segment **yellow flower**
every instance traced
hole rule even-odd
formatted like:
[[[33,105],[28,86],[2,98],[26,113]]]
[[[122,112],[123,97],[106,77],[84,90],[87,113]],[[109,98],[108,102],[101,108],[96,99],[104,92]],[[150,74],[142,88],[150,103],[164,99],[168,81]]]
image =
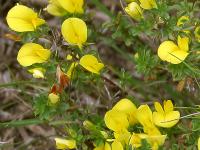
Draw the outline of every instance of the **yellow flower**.
[[[44,75],[45,69],[41,68],[36,68],[28,70],[28,71],[32,73],[34,78],[44,78]]]
[[[150,9],[157,8],[157,5],[155,0],[139,0],[141,4],[139,5],[144,9]]]
[[[61,5],[58,0],[49,0],[49,3],[46,9],[48,13],[52,14],[50,15],[59,16],[64,16],[67,12]]]
[[[68,140],[60,138],[55,138],[56,144],[56,148],[59,149],[72,149],[76,148],[76,141],[74,140]]]
[[[58,95],[54,93],[50,93],[48,96],[49,99],[52,104],[56,104],[60,99],[59,95]]]
[[[174,42],[170,41],[165,41],[162,43],[161,44],[158,49],[158,56],[159,56],[161,60],[169,62],[173,64],[178,64],[185,60],[185,59],[188,55],[190,53],[186,52],[189,50],[189,39],[190,38],[186,37],[181,38],[179,35],[178,37],[178,44],[177,46]]]
[[[85,56],[81,57],[80,61],[80,65],[83,67],[87,70],[93,73],[98,74],[99,74],[100,70],[104,67],[104,64],[103,63],[99,63],[96,57],[92,55],[83,55]]]
[[[128,119],[130,124],[133,125],[137,122],[137,119],[135,117],[135,113],[137,109],[135,105],[128,99],[122,99],[116,104],[115,105],[115,106],[111,109],[120,111],[122,112],[126,114],[127,114]]]
[[[198,143],[198,150],[200,150],[200,138],[199,136]]]
[[[129,126],[129,122],[128,121],[127,116],[126,114],[116,110],[109,110],[111,111],[107,111],[104,118],[105,123],[108,128],[118,133],[122,132],[126,130],[127,130],[128,126]]]
[[[131,3],[127,5],[129,6],[125,8],[126,13],[130,15],[133,19],[137,20],[141,20],[139,19],[143,18],[143,13],[141,7],[135,2],[131,2]]]
[[[78,13],[82,14],[83,12],[83,8],[84,0],[58,0],[58,1],[63,8],[70,13]]]
[[[82,48],[83,43],[85,43],[87,39],[87,27],[84,21],[78,18],[68,18],[70,19],[66,19],[63,23],[61,29],[62,34],[65,40],[70,44],[74,44],[79,46],[79,48]]]
[[[195,37],[199,43],[200,41],[200,26],[199,26],[197,27],[196,28],[194,32],[195,36]]]
[[[111,150],[111,147],[109,143],[105,142],[105,144],[101,144],[100,146],[94,148],[94,150]]]
[[[24,44],[21,48],[18,53],[17,59],[20,64],[25,67],[28,66],[30,66],[36,63],[41,63],[46,62],[49,58],[51,53],[50,50],[46,49],[44,49],[41,45],[33,43],[26,43],[28,44]]]
[[[173,126],[178,122],[180,118],[180,114],[179,111],[174,111],[174,109],[173,111],[174,107],[171,101],[171,100],[166,100],[168,101],[164,101],[164,110],[162,107],[160,103],[156,102],[154,104],[156,111],[157,112],[153,112],[153,120],[156,125],[161,127],[168,128],[172,127]]]
[[[159,134],[157,135],[148,135],[147,141],[151,144],[152,150],[158,150],[159,148],[159,146],[163,145],[165,141],[166,137],[166,135],[163,135]]]
[[[72,61],[72,57],[73,58],[71,54],[68,54],[66,57],[66,59],[70,61],[71,59]]]
[[[37,27],[45,23],[45,20],[38,18],[38,16],[36,12],[35,12],[31,9],[23,5],[17,5],[10,9],[7,15],[6,19],[9,26],[12,30],[19,32],[34,31]]]

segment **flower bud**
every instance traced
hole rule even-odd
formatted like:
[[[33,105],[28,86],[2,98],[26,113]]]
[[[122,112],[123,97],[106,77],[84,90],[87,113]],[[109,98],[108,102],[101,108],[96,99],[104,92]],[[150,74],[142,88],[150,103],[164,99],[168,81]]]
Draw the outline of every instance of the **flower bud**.
[[[133,2],[129,4],[125,9],[126,13],[130,15],[133,19],[137,20],[141,20],[139,19],[143,18],[142,10],[140,6],[135,2]]]

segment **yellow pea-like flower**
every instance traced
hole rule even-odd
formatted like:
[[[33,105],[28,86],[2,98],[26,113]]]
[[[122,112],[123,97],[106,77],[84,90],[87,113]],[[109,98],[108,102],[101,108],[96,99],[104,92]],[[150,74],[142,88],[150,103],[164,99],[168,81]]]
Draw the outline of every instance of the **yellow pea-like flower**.
[[[139,0],[140,2],[140,6],[144,9],[150,9],[157,8],[157,5],[155,0]]]
[[[141,8],[136,2],[132,2],[129,4],[128,5],[125,9],[126,13],[130,15],[133,19],[137,20],[141,20],[139,19],[143,18],[143,13]]]
[[[51,104],[56,104],[60,99],[59,95],[58,95],[54,93],[50,93],[48,96],[49,101],[50,99]]]
[[[83,9],[84,0],[57,0],[60,4],[67,12],[72,13],[77,13],[82,14],[84,12]]]
[[[159,56],[161,60],[169,62],[173,64],[178,64],[185,60],[185,59],[188,55],[190,53],[186,52],[189,50],[189,38],[186,37],[182,38],[179,36],[178,39],[178,45],[177,45],[172,41],[165,41],[162,43],[161,44],[158,49],[158,56]]]
[[[36,68],[28,70],[31,74],[32,73],[34,78],[44,78],[45,69],[41,68]]]
[[[76,141],[74,140],[68,140],[60,138],[55,138],[56,144],[56,148],[59,149],[64,149],[62,150],[67,149],[72,149],[76,148]]]
[[[59,16],[63,16],[67,14],[67,12],[61,5],[58,0],[49,0],[49,3],[46,9],[48,13],[52,14],[50,15]]]
[[[39,26],[45,23],[45,20],[42,19],[38,17],[37,13],[35,12],[31,9],[23,5],[17,5],[15,6],[9,10],[9,11],[6,18],[8,24],[11,29],[18,32],[22,32],[33,31]]]
[[[66,19],[63,23],[61,29],[62,34],[65,40],[70,44],[78,45],[80,49],[81,47],[82,49],[83,42],[84,44],[87,40],[87,27],[84,21],[78,18],[68,18],[70,19]]]
[[[83,55],[85,56],[81,57],[79,64],[87,70],[93,73],[98,74],[99,74],[100,70],[104,67],[104,64],[99,62],[98,61],[96,57],[92,55]]]
[[[127,130],[122,131],[124,132],[114,132],[114,134],[115,140],[119,141],[122,145],[128,145],[129,143],[130,137],[131,139],[131,133]]]
[[[133,125],[136,123],[137,123],[137,119],[135,117],[135,113],[137,109],[134,103],[133,103],[128,99],[121,99],[120,101],[116,103],[114,107],[112,109],[120,111],[126,114],[127,114],[128,118],[130,124]]]
[[[127,116],[126,114],[116,110],[109,110],[111,111],[107,111],[104,117],[104,120],[107,127],[112,130],[118,133],[127,130],[128,126],[129,126],[129,122],[128,121]]]
[[[197,27],[196,27],[194,32],[195,36],[195,37],[199,43],[200,41],[200,26],[199,26]]]
[[[164,108],[162,108],[161,104],[157,102],[154,103],[154,105],[156,110],[157,111],[153,112],[153,120],[156,125],[162,127],[166,128],[170,128],[178,123],[178,122],[180,118],[180,112],[178,111],[174,111],[174,107],[172,102],[170,101],[172,100],[166,100],[168,101],[164,101]]]
[[[189,16],[182,16],[178,19],[177,24],[177,26],[180,27],[184,26],[185,23],[189,21],[190,17],[189,19]],[[184,33],[188,34],[191,32],[189,30],[185,30],[182,32],[186,32]]]
[[[18,62],[23,66],[25,67],[30,66],[36,63],[42,63],[46,62],[49,58],[51,53],[50,50],[46,49],[44,49],[41,45],[33,43],[26,43],[28,44],[24,44],[19,51],[17,57]]]

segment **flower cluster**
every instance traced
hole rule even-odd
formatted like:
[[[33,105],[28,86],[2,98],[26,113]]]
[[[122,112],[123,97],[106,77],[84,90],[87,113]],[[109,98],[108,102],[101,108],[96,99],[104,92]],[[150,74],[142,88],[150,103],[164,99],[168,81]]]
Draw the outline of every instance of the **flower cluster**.
[[[69,84],[73,77],[74,72],[78,66],[94,74],[99,75],[101,70],[104,68],[104,64],[100,62],[93,54],[84,54],[83,49],[88,37],[88,30],[85,21],[79,18],[73,17],[69,17],[62,23],[61,27],[61,31],[63,38],[69,45],[75,49],[78,49],[80,53],[77,53],[76,58],[72,61],[70,66],[66,72],[63,71],[63,69],[59,63],[57,64],[56,75],[56,83],[53,84],[51,88],[48,96],[50,104],[53,105],[57,104],[60,100],[60,95]],[[44,65],[50,63],[52,57],[56,56],[52,54],[56,51],[53,49],[49,49],[37,43],[31,42],[33,41],[23,44],[18,53],[17,60],[21,66],[28,68],[29,73],[32,73],[34,78],[41,78],[45,79],[46,77],[45,73],[48,72],[47,68],[43,67]],[[42,25],[47,24],[44,19],[41,19],[37,13],[29,7],[19,4],[10,9],[7,15],[7,21],[8,25],[13,31],[20,32],[37,32],[39,28],[42,28]],[[85,1],[81,0],[65,0],[67,1],[59,0],[50,0],[49,4],[45,10],[51,14],[57,16],[64,16],[68,14],[83,14],[84,12],[83,6]],[[69,140],[57,138],[55,139],[58,149],[65,149],[67,148],[72,149],[76,147],[76,143],[73,138]],[[69,55],[67,60],[72,59],[73,56]]]
[[[106,112],[104,119],[106,125],[109,129],[113,131],[114,138],[111,139],[107,138],[105,139],[105,143],[98,145],[94,150],[117,150],[115,149],[122,150],[131,145],[132,149],[138,148],[142,145],[142,141],[145,140],[150,144],[153,150],[157,150],[160,146],[164,144],[167,135],[163,134],[159,131],[159,127],[166,128],[170,128],[177,124],[180,118],[180,111],[174,111],[174,107],[171,100],[165,100],[162,108],[160,103],[156,102],[154,103],[155,111],[152,112],[148,105],[142,105],[137,108],[134,103],[128,99],[121,99],[112,109]],[[136,128],[139,124],[143,127],[143,132],[138,133],[130,129],[134,127]]]

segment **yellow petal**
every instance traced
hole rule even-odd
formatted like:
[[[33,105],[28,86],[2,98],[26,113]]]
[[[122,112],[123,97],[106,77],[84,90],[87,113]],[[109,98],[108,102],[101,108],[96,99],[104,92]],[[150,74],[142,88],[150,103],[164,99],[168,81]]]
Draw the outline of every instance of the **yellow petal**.
[[[68,54],[66,58],[68,60],[72,60],[72,58],[73,58],[71,54]]]
[[[127,130],[122,131],[124,132],[120,132],[116,133],[115,131],[114,135],[115,139],[121,143],[123,145],[128,144],[131,136],[131,133]]]
[[[143,16],[142,12],[143,14],[141,7],[135,2],[133,2],[129,4],[128,7],[125,8],[126,13],[130,15],[133,19],[140,20]]]
[[[159,56],[161,60],[169,62],[173,64],[178,64],[182,62],[184,59],[185,61],[185,59],[189,53],[186,52],[180,49],[174,42],[170,41],[165,41],[162,43],[161,44],[158,49],[158,56]]]
[[[132,102],[128,99],[121,99],[118,103],[117,101],[117,105],[116,103],[115,106],[111,109],[114,109],[122,112],[127,114],[128,115],[128,119],[130,124],[133,125],[137,122],[137,120],[135,116],[135,112],[137,109],[133,102]]]
[[[70,13],[78,13],[82,14],[83,12],[83,8],[84,0],[58,0],[58,1],[63,8]]]
[[[112,150],[124,150],[124,149],[121,143],[116,140],[112,143]]]
[[[124,113],[120,112],[116,110],[111,110],[107,112],[106,113],[104,119],[106,126],[110,129],[116,132],[120,132],[126,130],[128,128],[129,124],[127,117],[128,116]]]
[[[178,45],[180,49],[187,52],[189,49],[189,38],[187,37],[183,37],[183,38],[179,36],[178,37]]]
[[[45,21],[44,20],[37,17],[37,13],[36,13],[31,9],[25,6],[21,5],[17,5],[10,9],[7,15],[6,19],[9,26],[12,30],[19,32],[33,31],[37,28],[36,27],[41,25],[45,23]]]
[[[199,136],[198,143],[198,150],[200,150],[200,138]]]
[[[72,78],[73,74],[74,76],[75,69],[78,64],[79,63],[73,62],[75,63],[72,63],[67,72],[67,76],[70,78]]]
[[[25,67],[28,66],[29,66],[36,63],[42,63],[47,61],[50,56],[51,53],[50,50],[44,49],[41,45],[33,43],[26,43],[28,44],[24,44],[21,48],[18,53],[17,59],[20,64]]]
[[[64,16],[67,12],[60,4],[58,1],[59,0],[49,0],[49,3],[46,9],[48,13],[52,14],[50,15],[59,16]]]
[[[32,73],[34,78],[44,78],[44,75],[45,69],[41,68],[36,68],[28,70],[28,71]]]
[[[80,65],[86,69],[87,70],[93,73],[98,74],[99,74],[100,70],[104,67],[104,64],[103,63],[99,63],[96,57],[92,55],[84,55],[80,60]]]
[[[77,45],[81,48],[84,42],[85,43],[87,39],[87,27],[84,21],[78,18],[68,18],[70,19],[66,19],[63,23],[61,28],[62,34],[64,38],[69,44],[73,44]]]
[[[164,111],[160,103],[159,102],[155,102],[154,105],[155,108],[157,112],[162,113],[164,113]]]
[[[148,138],[147,139],[150,144],[151,144],[152,150],[158,150],[159,146],[162,146],[164,144],[166,137],[166,135],[162,135],[161,134],[157,135],[148,135]]]
[[[145,129],[152,128],[152,125],[154,128],[152,117],[152,112],[148,105],[142,105],[137,109],[136,113],[136,117],[140,124],[142,124]]]
[[[167,100],[167,102],[165,99],[164,104],[164,111],[167,113],[173,111],[174,107],[172,101],[171,100]]]
[[[52,93],[51,92],[48,96],[49,99],[52,104],[56,104],[60,99],[59,95]]]
[[[68,140],[59,138],[55,138],[56,144],[57,149],[72,149],[76,148],[76,141],[74,140]]]
[[[104,150],[111,150],[111,148],[110,143],[109,145],[106,141],[104,148]]]
[[[155,0],[139,0],[141,4],[139,5],[144,9],[148,9],[157,8],[157,5]]]
[[[177,124],[180,118],[180,113],[177,111],[171,111],[171,112],[164,114],[159,113],[157,112],[153,112],[153,120],[155,124],[156,125],[160,127],[169,128],[170,128],[176,124]]]

